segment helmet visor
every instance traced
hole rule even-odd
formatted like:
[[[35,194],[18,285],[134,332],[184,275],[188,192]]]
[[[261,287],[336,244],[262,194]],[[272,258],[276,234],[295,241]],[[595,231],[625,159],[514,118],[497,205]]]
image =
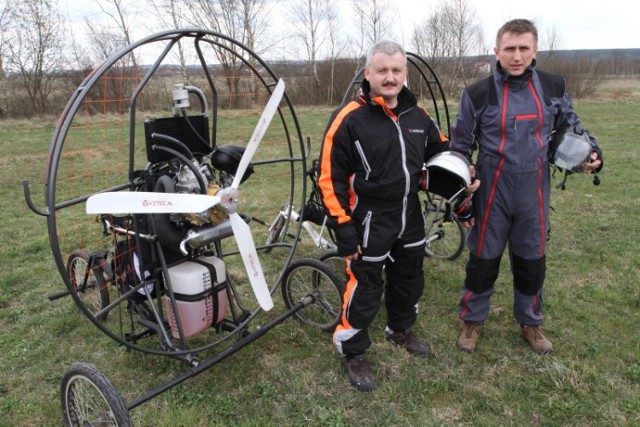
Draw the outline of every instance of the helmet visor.
[[[557,167],[574,172],[582,172],[582,164],[587,161],[591,152],[591,145],[580,135],[568,131],[564,136],[554,155],[554,163]]]

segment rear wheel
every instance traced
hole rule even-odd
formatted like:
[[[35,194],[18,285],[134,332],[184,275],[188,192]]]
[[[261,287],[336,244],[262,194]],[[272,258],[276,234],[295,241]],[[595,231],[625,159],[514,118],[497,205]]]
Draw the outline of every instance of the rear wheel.
[[[79,363],[71,366],[64,374],[61,381],[61,400],[64,422],[66,426],[131,426],[131,421],[125,403],[115,388],[102,372],[92,365],[84,363]]]
[[[340,319],[342,307],[342,301],[344,289],[344,280],[340,280],[332,268],[317,259],[309,258],[304,258],[291,263],[283,277],[282,291],[285,304],[289,310],[308,296],[312,296],[315,301],[293,314],[302,322],[326,332],[333,332]]]
[[[91,264],[90,256],[83,250],[76,250],[69,256],[67,264],[67,270],[71,286],[71,291],[75,292],[82,304],[94,315],[109,305],[110,301],[109,292],[102,268]],[[107,314],[101,315],[99,319],[105,321]]]

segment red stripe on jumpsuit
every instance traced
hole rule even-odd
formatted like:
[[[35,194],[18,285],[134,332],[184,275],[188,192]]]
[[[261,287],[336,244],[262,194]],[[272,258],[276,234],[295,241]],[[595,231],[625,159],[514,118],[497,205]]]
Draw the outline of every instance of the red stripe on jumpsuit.
[[[477,253],[478,257],[482,255],[483,246],[487,223],[490,213],[491,206],[494,199],[499,178],[504,162],[504,157],[501,157],[498,167],[495,173],[491,190],[485,211],[478,242]],[[501,113],[501,140],[499,149],[499,153],[502,154],[506,140],[506,116],[508,100],[508,84],[504,90],[503,101]]]
[[[464,318],[467,312],[468,312],[468,308],[467,303],[473,294],[473,291],[469,290],[468,290],[466,295],[464,296],[462,304],[463,304],[463,308],[464,307],[459,316],[459,318],[464,320]]]
[[[543,164],[542,159],[538,158],[538,179],[537,188],[539,208],[541,236],[540,237],[540,257],[544,256],[546,240],[546,226],[544,216],[544,199],[542,191],[543,169]],[[544,148],[544,142],[541,136],[541,130],[543,122],[543,115],[541,103],[534,86],[532,80],[529,80],[528,85],[536,105],[538,112],[538,127],[536,131],[536,137],[541,148]]]

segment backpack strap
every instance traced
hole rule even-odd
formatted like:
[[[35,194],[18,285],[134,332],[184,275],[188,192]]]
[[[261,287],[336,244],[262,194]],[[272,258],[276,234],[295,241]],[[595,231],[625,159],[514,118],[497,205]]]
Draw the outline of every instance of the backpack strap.
[[[498,104],[496,88],[493,82],[493,76],[490,76],[471,85],[467,88],[467,92],[469,95],[475,110],[478,111],[482,106],[491,105],[496,105]]]
[[[564,96],[566,88],[566,84],[565,80],[562,76],[545,71],[537,70],[543,93],[543,96],[546,104],[549,105],[551,98],[561,98]]]

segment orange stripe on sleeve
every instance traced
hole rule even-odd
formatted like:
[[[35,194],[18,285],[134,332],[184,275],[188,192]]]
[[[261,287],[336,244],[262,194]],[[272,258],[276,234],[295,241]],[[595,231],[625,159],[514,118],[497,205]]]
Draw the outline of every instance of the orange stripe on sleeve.
[[[324,203],[330,215],[337,218],[338,225],[349,221],[350,217],[345,210],[340,204],[335,191],[332,178],[332,167],[331,154],[333,150],[334,137],[338,129],[343,122],[346,115],[362,106],[355,101],[352,101],[341,110],[334,119],[326,133],[324,138],[321,156],[321,168],[318,183],[323,196]]]

